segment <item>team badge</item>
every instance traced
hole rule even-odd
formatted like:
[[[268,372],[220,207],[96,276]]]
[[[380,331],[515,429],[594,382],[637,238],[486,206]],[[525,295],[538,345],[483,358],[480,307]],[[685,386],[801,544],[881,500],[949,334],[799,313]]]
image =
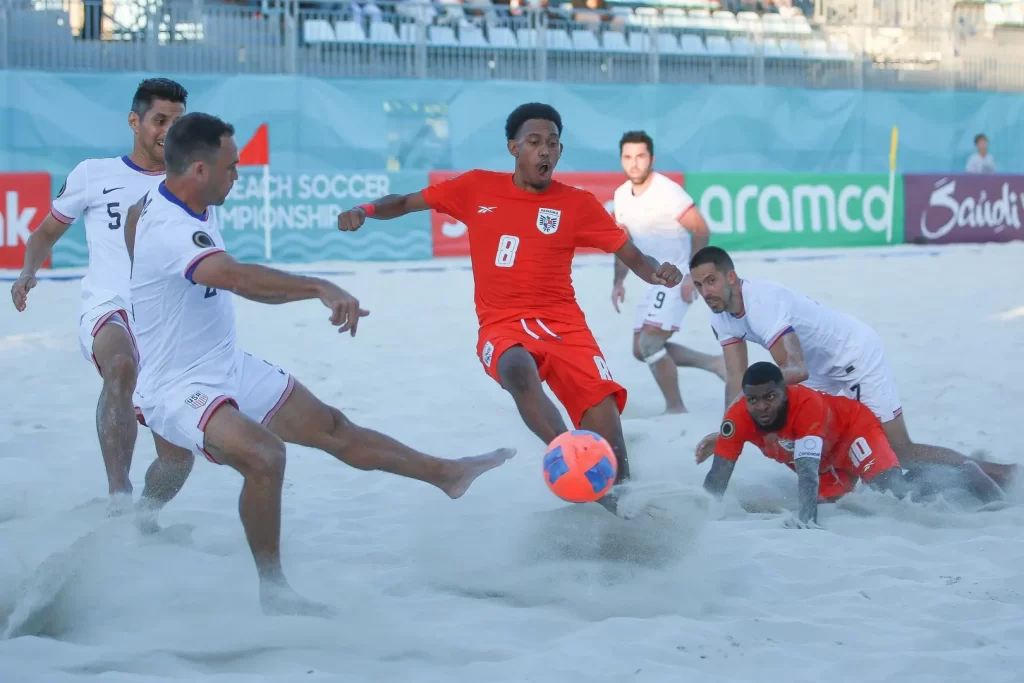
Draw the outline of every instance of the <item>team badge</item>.
[[[722,437],[727,439],[733,437],[735,433],[735,427],[734,423],[730,420],[725,420],[722,424],[720,430],[720,434]]]
[[[559,210],[544,208],[539,208],[537,218],[536,226],[543,234],[548,235],[554,234],[558,230],[560,219],[561,211]]]
[[[195,409],[200,409],[206,405],[208,401],[208,397],[201,392],[196,392],[186,399],[186,404]]]
[[[481,358],[486,367],[490,367],[492,362],[493,357],[494,347],[492,343],[489,341],[484,344],[481,353]]]
[[[201,248],[207,248],[214,247],[215,245],[211,237],[206,233],[202,231],[198,231],[193,234],[192,238],[195,245]]]

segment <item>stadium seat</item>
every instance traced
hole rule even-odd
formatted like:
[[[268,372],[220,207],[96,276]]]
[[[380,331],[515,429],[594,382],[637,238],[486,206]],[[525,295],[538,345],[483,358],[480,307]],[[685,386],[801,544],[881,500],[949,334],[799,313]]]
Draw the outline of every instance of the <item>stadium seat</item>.
[[[701,37],[695,34],[685,33],[680,36],[680,52],[687,55],[703,55],[707,54],[707,50]]]
[[[574,29],[572,32],[572,39],[575,50],[600,51],[601,47],[595,32],[585,29]]]
[[[779,40],[779,46],[781,55],[785,57],[801,58],[806,56],[805,51],[800,41],[792,39],[784,39]]]
[[[761,20],[764,33],[772,35],[784,34],[789,32],[788,24],[785,18],[777,14],[773,14],[769,13],[764,15]]]
[[[430,44],[436,46],[456,46],[460,43],[456,38],[454,31],[450,26],[443,26],[436,25],[428,27],[428,36]]]
[[[678,8],[667,8],[663,11],[662,20],[664,27],[681,28],[685,28],[691,26],[690,20],[684,9]]]
[[[712,55],[732,55],[732,47],[728,38],[724,36],[712,35],[706,38],[705,43],[708,53]]]
[[[335,24],[335,31],[337,42],[365,42],[365,35],[362,26],[358,23],[354,21],[340,21]]]
[[[756,45],[746,36],[734,36],[731,41],[732,47],[732,54],[740,56],[750,56],[756,54]]]
[[[370,24],[369,31],[369,41],[376,43],[392,44],[401,42],[393,24],[385,21],[378,21]]]
[[[630,49],[635,52],[649,52],[651,48],[650,35],[644,31],[633,31],[628,34],[628,44]]]
[[[662,32],[657,34],[658,48],[659,54],[666,55],[677,55],[682,53],[677,37],[673,33]]]
[[[743,30],[752,33],[760,33],[764,30],[761,16],[755,12],[749,11],[740,11],[736,16],[739,23]]]
[[[789,18],[787,22],[789,32],[801,35],[810,35],[813,31],[807,19],[804,15],[796,15]]]
[[[711,15],[716,29],[728,32],[740,32],[744,30],[734,13],[730,11],[718,10]]]
[[[492,26],[488,28],[488,34],[490,45],[496,48],[514,48],[518,47],[517,38],[510,28],[499,26]]]
[[[767,37],[763,39],[762,48],[764,56],[769,57],[778,57],[782,56],[778,41],[777,39]]]
[[[804,48],[806,55],[813,58],[826,59],[830,56],[829,54],[828,45],[824,39],[817,38],[806,41]]]
[[[303,42],[309,44],[333,42],[337,39],[336,33],[329,22],[325,20],[313,19],[306,19],[303,23]]]
[[[627,52],[632,51],[623,33],[616,31],[605,31],[602,36],[602,41],[603,47],[606,51],[619,52]]]
[[[465,47],[487,47],[488,45],[481,28],[467,23],[463,24],[459,27],[459,43]]]
[[[637,7],[630,19],[629,24],[633,26],[652,27],[660,27],[664,23],[661,15],[658,9],[654,7]]]

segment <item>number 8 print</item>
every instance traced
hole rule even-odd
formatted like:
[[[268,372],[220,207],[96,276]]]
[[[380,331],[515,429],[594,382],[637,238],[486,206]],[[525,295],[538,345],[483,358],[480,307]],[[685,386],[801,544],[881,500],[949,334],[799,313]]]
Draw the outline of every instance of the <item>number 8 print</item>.
[[[520,241],[519,237],[510,235],[502,235],[499,239],[498,249],[495,260],[495,265],[499,267],[509,268],[513,266]]]

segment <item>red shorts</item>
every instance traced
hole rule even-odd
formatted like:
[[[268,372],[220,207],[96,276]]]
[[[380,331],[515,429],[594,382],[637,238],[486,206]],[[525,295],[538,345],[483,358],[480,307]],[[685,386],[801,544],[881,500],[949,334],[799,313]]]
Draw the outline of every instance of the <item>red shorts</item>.
[[[493,324],[480,329],[477,350],[478,357],[488,375],[500,384],[498,361],[504,352],[514,346],[523,346],[537,362],[540,379],[546,383],[566,409],[575,428],[579,428],[584,412],[598,404],[610,395],[614,395],[620,415],[625,406],[627,395],[626,389],[614,381],[598,344],[585,324],[570,324],[544,321],[532,318]]]
[[[858,479],[867,483],[886,470],[901,467],[884,431],[876,419],[866,421],[862,428],[855,427],[850,431],[851,437],[836,446],[836,454],[830,470],[821,472],[819,486],[819,498],[823,500],[836,499],[852,491],[856,486]]]

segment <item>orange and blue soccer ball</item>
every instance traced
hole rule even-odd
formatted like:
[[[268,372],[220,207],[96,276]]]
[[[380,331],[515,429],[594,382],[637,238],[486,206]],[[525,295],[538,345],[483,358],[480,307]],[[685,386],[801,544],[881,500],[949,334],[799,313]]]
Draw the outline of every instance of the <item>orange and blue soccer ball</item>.
[[[609,442],[596,433],[586,430],[573,430],[559,435],[548,447],[543,460],[545,483],[555,495],[568,502],[577,503],[593,502],[604,496],[613,485],[617,475],[617,460]]]

